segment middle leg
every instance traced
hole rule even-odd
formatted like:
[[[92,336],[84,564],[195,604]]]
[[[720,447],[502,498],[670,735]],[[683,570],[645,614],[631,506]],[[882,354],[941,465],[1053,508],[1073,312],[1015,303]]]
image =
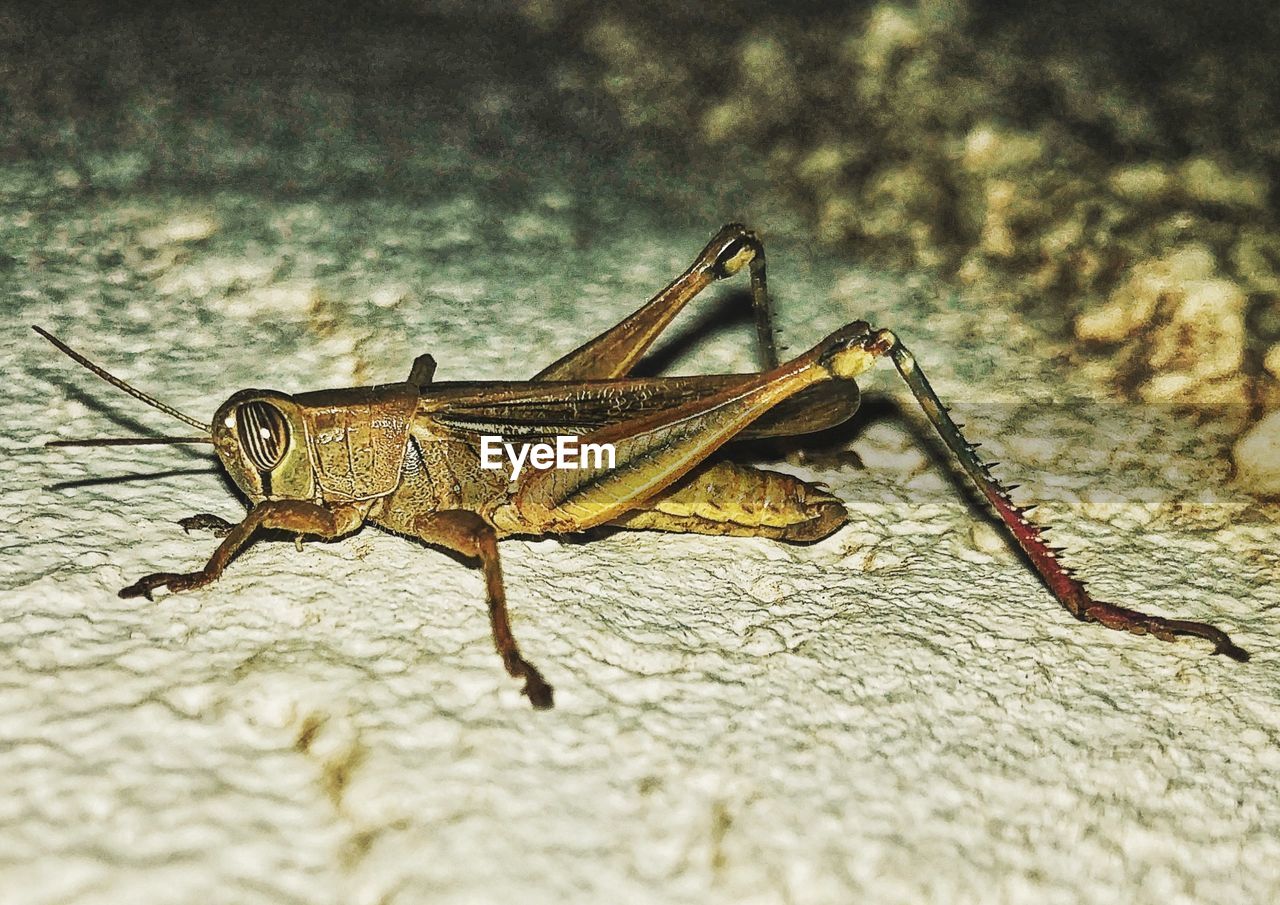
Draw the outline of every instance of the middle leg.
[[[427,543],[441,546],[480,561],[485,576],[487,601],[494,644],[510,676],[526,680],[523,691],[535,709],[550,709],[553,705],[553,688],[545,680],[537,668],[523,658],[511,629],[495,530],[477,515],[469,511],[449,510],[422,516],[414,522],[410,533]]]

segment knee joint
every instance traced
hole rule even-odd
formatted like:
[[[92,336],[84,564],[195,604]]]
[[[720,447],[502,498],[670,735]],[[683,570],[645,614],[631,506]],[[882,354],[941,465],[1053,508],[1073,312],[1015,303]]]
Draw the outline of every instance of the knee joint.
[[[851,379],[871,368],[876,359],[890,352],[897,343],[896,335],[887,330],[873,330],[867,323],[859,321],[849,325],[833,334],[824,342],[824,348],[819,356],[819,363],[834,377],[841,379]]]
[[[724,279],[737,273],[741,268],[754,261],[763,257],[762,245],[756,235],[739,224],[733,224],[721,231],[724,239],[720,247],[714,250],[714,257],[711,267],[712,273],[716,279]]]

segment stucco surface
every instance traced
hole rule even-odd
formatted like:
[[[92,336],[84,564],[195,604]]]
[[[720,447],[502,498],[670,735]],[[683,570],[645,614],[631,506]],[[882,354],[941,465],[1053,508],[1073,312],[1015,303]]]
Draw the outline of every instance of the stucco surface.
[[[531,207],[507,211],[458,187],[432,203],[304,202],[231,194],[74,197],[20,169],[7,174],[3,267],[5,417],[0,512],[7,527],[0,570],[0,902],[739,902],[1268,902],[1280,895],[1280,606],[1277,513],[1226,484],[1225,433],[1199,415],[1112,405],[1087,365],[976,298],[937,294],[926,282],[857,271],[764,224],[784,340],[794,354],[856,316],[897,330],[1024,502],[1035,498],[1080,572],[1106,599],[1219,624],[1255,656],[1247,665],[1211,656],[1203,643],[1166,644],[1077,624],[1052,599],[966,496],[888,369],[873,376],[867,418],[792,471],[827,482],[850,505],[850,526],[816,545],[632,533],[579,542],[511,541],[501,545],[517,638],[558,690],[555,711],[532,713],[492,652],[479,572],[446,555],[370,529],[338,543],[259,543],[207,589],[145,601],[117,599],[115,591],[148,571],[197,568],[216,543],[173,524],[196,511],[237,518],[242,508],[199,448],[45,450],[52,438],[186,431],[79,370],[27,329],[38,322],[159,398],[202,417],[243,386],[299,390],[402,379],[416,353],[433,352],[441,379],[524,377],[620,317],[684,266],[713,230],[639,225],[582,231],[572,185],[554,185]],[[752,367],[749,323],[708,330],[731,309],[709,303],[690,312],[664,365],[673,372]],[[90,482],[146,472],[151,480]]]

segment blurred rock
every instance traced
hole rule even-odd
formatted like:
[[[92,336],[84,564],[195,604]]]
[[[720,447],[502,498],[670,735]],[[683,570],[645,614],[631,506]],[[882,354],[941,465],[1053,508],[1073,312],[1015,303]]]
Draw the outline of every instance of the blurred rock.
[[[1273,412],[1255,425],[1236,442],[1233,455],[1236,468],[1236,482],[1244,490],[1253,494],[1271,496],[1280,496],[1280,412]]]

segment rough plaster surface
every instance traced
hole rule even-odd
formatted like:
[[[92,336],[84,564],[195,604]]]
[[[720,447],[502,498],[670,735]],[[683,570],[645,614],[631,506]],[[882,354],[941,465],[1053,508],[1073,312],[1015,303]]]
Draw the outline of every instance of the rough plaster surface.
[[[1268,902],[1280,895],[1280,620],[1276,512],[1225,489],[1221,442],[1175,413],[1053,401],[1098,397],[1090,375],[1007,314],[818,258],[785,236],[769,245],[785,340],[794,353],[857,315],[899,330],[1010,481],[1019,481],[1100,595],[1223,625],[1255,658],[1245,666],[1210,656],[1202,643],[1166,644],[1075,624],[959,492],[888,372],[868,382],[884,393],[862,428],[840,439],[861,459],[822,452],[799,471],[826,481],[851,505],[850,526],[808,548],[757,540],[618,534],[583,543],[506,541],[502,548],[517,637],[558,689],[556,711],[532,713],[492,652],[478,572],[445,555],[372,530],[334,544],[263,543],[247,551],[214,587],[148,602],[117,599],[115,590],[150,570],[198,567],[216,542],[183,534],[173,521],[200,510],[235,518],[240,505],[196,449],[44,450],[52,437],[183,431],[61,359],[26,328],[38,321],[169,403],[206,417],[230,391],[258,384],[291,391],[401,378],[418,352],[434,352],[442,379],[525,376],[622,315],[684,265],[710,233],[647,227],[584,235],[573,226],[574,194],[554,186],[535,208],[498,214],[462,191],[432,206],[159,195],[70,202],[34,177],[6,198],[2,518],[7,529],[0,577],[0,903],[383,902]],[[749,328],[693,333],[662,362],[674,371],[750,368]],[[52,486],[154,471],[153,480]],[[725,311],[708,305],[681,323],[711,323]]]

